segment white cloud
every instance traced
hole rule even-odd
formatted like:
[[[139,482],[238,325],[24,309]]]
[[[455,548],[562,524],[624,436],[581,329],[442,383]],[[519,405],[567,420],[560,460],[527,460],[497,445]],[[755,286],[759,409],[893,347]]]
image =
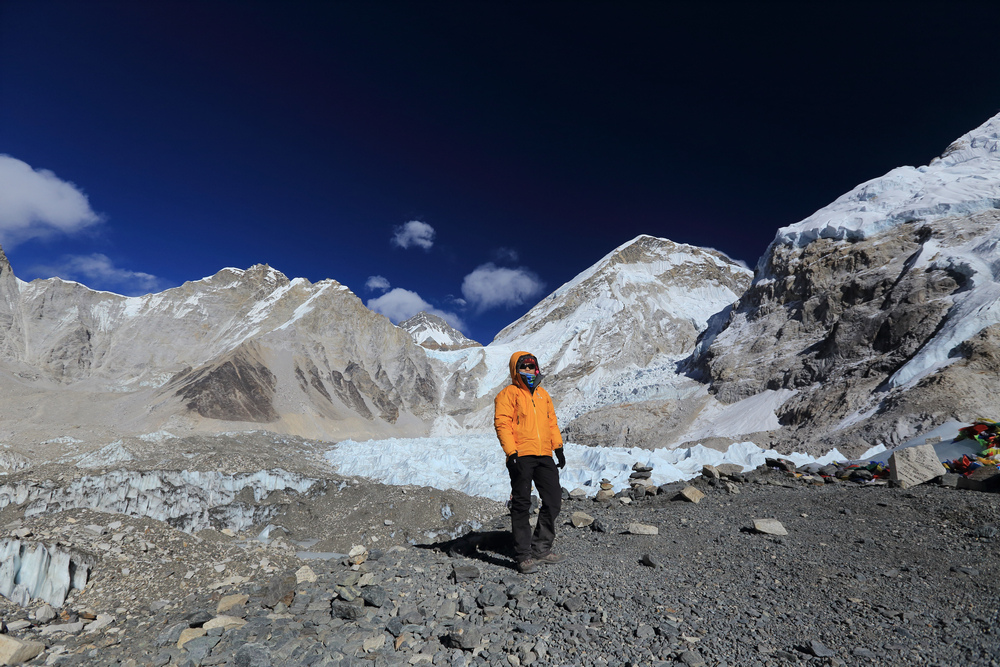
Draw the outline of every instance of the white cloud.
[[[544,283],[533,273],[523,267],[514,269],[498,267],[491,262],[480,266],[463,279],[462,292],[466,300],[479,312],[500,306],[510,307],[522,304],[540,293],[544,287]]]
[[[381,296],[371,299],[367,302],[367,306],[370,310],[383,314],[396,324],[413,316],[422,311],[441,317],[453,327],[460,330],[465,328],[464,322],[456,315],[433,307],[415,292],[401,288],[395,288]]]
[[[390,287],[389,280],[380,275],[369,276],[364,286],[370,291],[375,291],[386,292]]]
[[[434,238],[436,233],[433,227],[426,223],[414,220],[408,222],[401,226],[395,228],[395,233],[392,239],[393,244],[405,249],[411,246],[417,246],[425,250],[429,250],[433,245]]]
[[[25,162],[7,155],[0,154],[0,243],[9,246],[28,239],[49,236],[60,233],[70,234],[101,221],[101,217],[91,209],[87,197],[72,183],[59,179],[53,172],[43,169],[35,170]]]
[[[54,277],[81,282],[94,289],[102,289],[126,295],[138,295],[158,291],[164,287],[164,281],[151,274],[115,267],[110,258],[102,254],[97,253],[88,255],[65,256],[57,264],[47,265],[36,265],[28,268],[26,274],[33,278],[45,278]]]

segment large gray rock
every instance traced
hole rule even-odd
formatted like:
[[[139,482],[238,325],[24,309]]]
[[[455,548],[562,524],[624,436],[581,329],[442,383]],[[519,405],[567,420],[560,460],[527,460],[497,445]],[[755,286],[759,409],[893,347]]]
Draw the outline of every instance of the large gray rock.
[[[938,458],[933,445],[920,445],[897,450],[889,457],[890,479],[895,481],[903,488],[909,488],[924,483],[944,474],[946,470]]]
[[[14,665],[29,661],[44,651],[46,647],[44,643],[17,639],[8,635],[0,634],[0,664],[5,665]]]
[[[783,536],[788,534],[781,522],[776,519],[770,518],[763,519],[755,519],[753,523],[755,532],[778,536]]]

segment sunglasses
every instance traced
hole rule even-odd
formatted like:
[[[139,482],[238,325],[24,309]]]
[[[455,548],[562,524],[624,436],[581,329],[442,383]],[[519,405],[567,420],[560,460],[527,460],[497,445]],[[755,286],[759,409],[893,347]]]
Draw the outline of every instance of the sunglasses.
[[[529,363],[523,363],[518,366],[518,369],[523,370],[533,370],[537,369],[536,364],[528,362]]]

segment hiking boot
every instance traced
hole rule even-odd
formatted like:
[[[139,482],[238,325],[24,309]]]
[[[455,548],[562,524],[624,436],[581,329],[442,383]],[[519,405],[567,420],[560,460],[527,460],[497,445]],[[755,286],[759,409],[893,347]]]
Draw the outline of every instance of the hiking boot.
[[[560,563],[566,560],[567,556],[563,554],[557,554],[553,552],[546,553],[548,554],[537,557],[536,562],[544,564],[555,564]]]
[[[528,574],[537,572],[538,568],[538,561],[528,558],[518,563],[518,567],[519,571],[523,574]]]

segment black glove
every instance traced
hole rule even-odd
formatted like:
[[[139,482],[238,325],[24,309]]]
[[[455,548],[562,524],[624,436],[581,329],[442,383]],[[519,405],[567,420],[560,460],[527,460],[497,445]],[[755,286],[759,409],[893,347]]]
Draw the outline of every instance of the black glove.
[[[561,469],[565,467],[566,463],[565,455],[562,447],[554,450],[558,462],[557,467]]]
[[[518,461],[518,456],[516,450],[515,452],[507,456],[506,461],[506,466],[509,470],[512,466],[516,466]]]

